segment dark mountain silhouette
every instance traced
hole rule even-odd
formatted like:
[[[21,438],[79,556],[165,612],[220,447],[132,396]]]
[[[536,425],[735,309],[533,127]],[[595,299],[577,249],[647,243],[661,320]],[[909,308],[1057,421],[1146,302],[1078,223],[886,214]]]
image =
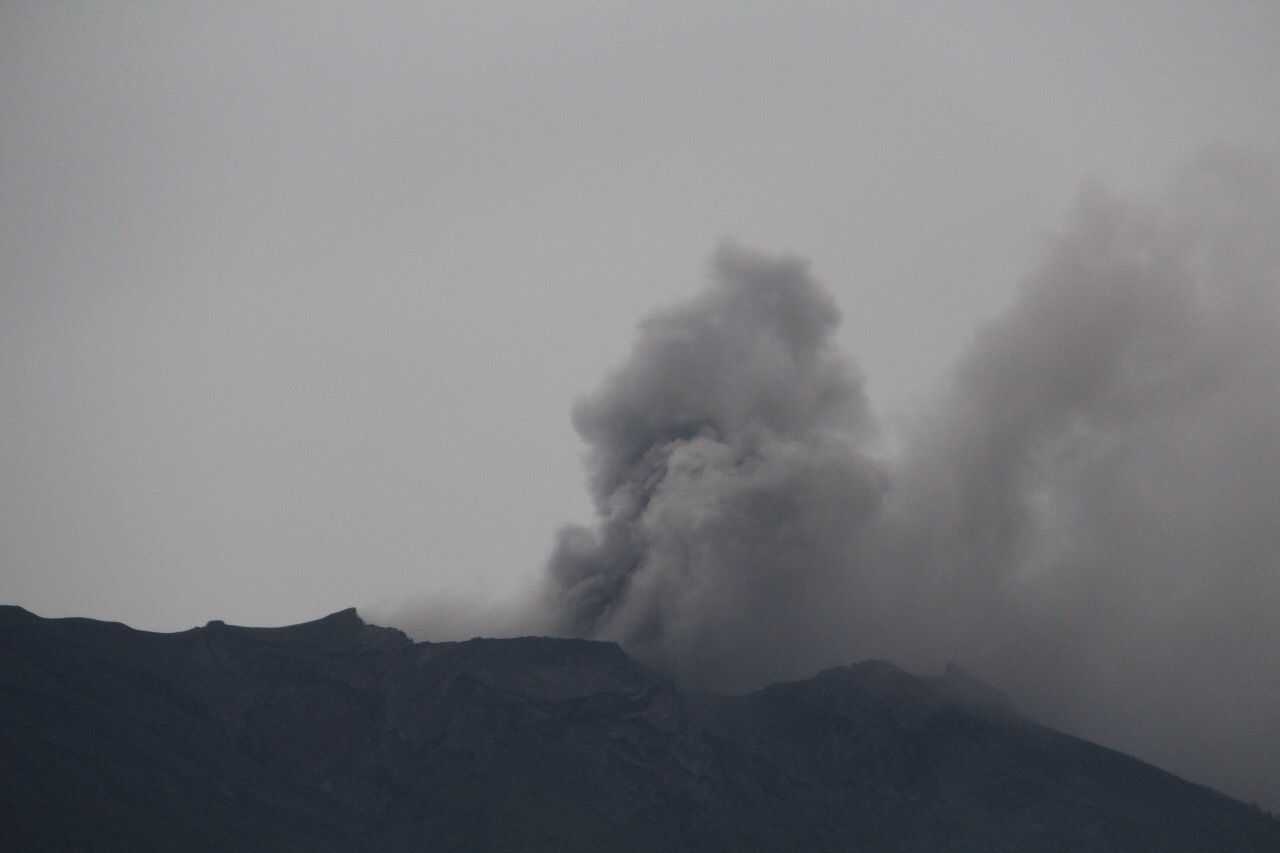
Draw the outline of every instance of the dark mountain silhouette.
[[[1280,820],[1111,750],[1039,726],[1019,715],[1001,694],[954,668],[936,679],[912,676],[885,662],[867,662],[737,697],[685,694],[610,643],[541,638],[415,644],[396,630],[365,625],[353,609],[285,629],[242,628],[216,622],[178,634],[155,634],[86,619],[42,619],[16,607],[0,608],[1,848],[10,850],[913,851],[1280,851]]]

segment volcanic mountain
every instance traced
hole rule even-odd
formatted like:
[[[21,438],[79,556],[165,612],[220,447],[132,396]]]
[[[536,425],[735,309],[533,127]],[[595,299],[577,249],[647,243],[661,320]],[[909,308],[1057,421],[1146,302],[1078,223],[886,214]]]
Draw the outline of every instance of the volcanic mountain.
[[[15,606],[0,608],[0,847],[11,850],[534,851],[1220,851],[1280,851],[1280,820],[1116,752],[1041,726],[1020,715],[1000,693],[953,667],[940,677],[916,677],[882,661],[863,662],[736,697],[683,692],[611,643],[545,638],[414,643],[399,631],[365,624],[352,609],[286,628],[245,628],[216,623],[179,633],[161,635],[88,619],[43,619]]]

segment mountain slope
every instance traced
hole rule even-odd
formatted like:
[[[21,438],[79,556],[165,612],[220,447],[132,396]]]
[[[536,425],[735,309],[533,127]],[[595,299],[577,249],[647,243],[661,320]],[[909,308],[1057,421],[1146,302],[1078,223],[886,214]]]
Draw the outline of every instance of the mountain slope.
[[[414,644],[397,631],[365,625],[351,609],[308,624],[276,629],[239,628],[218,623],[176,634],[155,634],[84,619],[46,620],[7,606],[0,609],[0,734],[5,758],[0,775],[0,847],[28,850],[575,850],[1280,851],[1280,823],[1259,811],[1114,752],[1036,725],[1018,715],[998,693],[952,668],[941,678],[917,678],[882,662],[867,662],[738,697],[684,695],[612,644],[543,638]]]

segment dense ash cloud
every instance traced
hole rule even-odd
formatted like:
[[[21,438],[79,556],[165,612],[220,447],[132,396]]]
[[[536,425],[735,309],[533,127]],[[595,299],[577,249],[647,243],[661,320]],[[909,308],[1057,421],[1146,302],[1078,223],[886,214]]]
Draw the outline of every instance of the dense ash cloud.
[[[773,258],[725,244],[714,258],[714,285],[698,299],[647,318],[629,360],[574,410],[574,424],[590,448],[589,466],[598,522],[594,528],[572,526],[560,531],[544,603],[552,632],[615,640],[671,673],[727,686],[757,679],[761,672],[791,672],[807,655],[809,627],[830,596],[848,589],[846,575],[864,521],[877,509],[886,485],[884,472],[859,448],[872,434],[871,415],[858,378],[830,341],[840,317],[833,300],[811,279],[805,263],[792,257]]]
[[[1091,187],[1006,312],[982,327],[935,395],[892,436],[878,435],[855,370],[832,346],[838,311],[801,262],[725,246],[714,259],[714,283],[701,297],[646,319],[630,358],[574,410],[574,424],[587,443],[597,523],[562,530],[536,610],[542,630],[616,641],[677,677],[720,688],[748,687],[829,664],[882,655],[919,669],[957,660],[1005,689],[1033,715],[1243,796],[1280,806],[1280,730],[1273,717],[1280,698],[1280,320],[1280,195],[1273,170],[1247,156],[1207,153],[1160,197],[1128,202]]]

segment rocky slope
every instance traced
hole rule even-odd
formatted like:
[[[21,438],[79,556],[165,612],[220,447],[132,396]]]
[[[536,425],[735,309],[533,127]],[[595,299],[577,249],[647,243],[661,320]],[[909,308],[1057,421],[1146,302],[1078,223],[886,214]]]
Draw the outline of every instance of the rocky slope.
[[[686,696],[612,644],[543,638],[414,644],[398,631],[364,624],[352,609],[306,624],[274,630],[217,624],[175,634],[156,634],[84,619],[44,620],[16,607],[0,607],[0,848],[17,850],[880,851],[1280,851],[1280,822],[1258,810],[1114,752],[1047,729],[1020,717],[1001,695],[953,668],[940,678],[917,678],[882,662],[866,662],[738,697]]]

